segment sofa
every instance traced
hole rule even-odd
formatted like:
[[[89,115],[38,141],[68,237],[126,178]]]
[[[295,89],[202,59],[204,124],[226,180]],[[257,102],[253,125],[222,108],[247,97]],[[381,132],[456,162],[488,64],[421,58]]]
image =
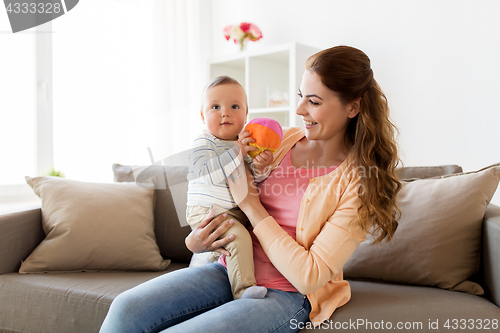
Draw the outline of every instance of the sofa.
[[[47,232],[42,224],[46,206],[42,198],[42,208],[33,208],[0,216],[0,332],[32,332],[83,333],[98,332],[113,299],[122,292],[150,279],[190,265],[204,264],[202,255],[192,262],[192,253],[185,247],[184,240],[190,231],[184,217],[187,184],[185,180],[187,167],[158,167],[154,172],[167,186],[155,189],[154,218],[154,236],[161,256],[170,263],[165,269],[153,271],[109,270],[102,269],[67,272],[19,273],[21,264],[44,240]],[[344,277],[351,285],[352,293],[350,301],[336,310],[330,319],[315,329],[309,326],[299,327],[302,332],[312,332],[318,329],[333,332],[353,331],[366,332],[394,331],[415,332],[487,332],[498,331],[500,316],[500,207],[486,202],[478,223],[479,241],[477,245],[477,267],[473,268],[472,274],[466,273],[466,283],[454,283],[451,287],[440,282],[428,282],[429,274],[423,274],[420,280],[411,279],[425,269],[417,267],[417,273],[411,272],[411,268],[419,264],[412,263],[410,268],[403,268],[402,275],[409,271],[411,276],[409,281],[396,276],[400,273],[389,272],[389,277],[377,276],[382,269],[383,260],[397,261],[386,253],[379,257],[370,257],[374,252],[385,251],[384,246],[368,245],[359,254],[355,253],[344,269]],[[446,173],[461,174],[461,168],[456,166],[405,168],[400,171],[400,177],[408,180],[408,184],[418,184],[428,179],[439,181],[449,179]],[[137,180],[136,168],[115,164],[113,168],[116,182],[128,182]],[[397,248],[395,253],[390,255],[405,257],[404,250]],[[418,206],[416,215],[425,214],[424,209]],[[362,269],[371,265],[376,265],[372,272]],[[397,266],[403,266],[410,260],[405,258]],[[431,196],[434,190],[426,190],[426,196]],[[446,191],[452,195],[456,195],[456,190]],[[430,251],[440,252],[435,245]],[[461,251],[462,245],[450,252]],[[444,207],[452,214],[453,207]],[[409,248],[408,252],[413,253],[416,248]],[[438,266],[446,266],[447,262],[441,262]],[[402,198],[401,207],[407,205]],[[410,194],[416,192],[413,187]]]

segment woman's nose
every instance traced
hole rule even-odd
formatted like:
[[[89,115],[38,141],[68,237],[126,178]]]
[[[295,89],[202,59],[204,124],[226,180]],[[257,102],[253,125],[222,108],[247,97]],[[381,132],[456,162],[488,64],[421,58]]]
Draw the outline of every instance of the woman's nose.
[[[308,113],[304,104],[304,99],[300,99],[298,105],[296,109],[296,114],[300,116],[303,116],[308,114]]]

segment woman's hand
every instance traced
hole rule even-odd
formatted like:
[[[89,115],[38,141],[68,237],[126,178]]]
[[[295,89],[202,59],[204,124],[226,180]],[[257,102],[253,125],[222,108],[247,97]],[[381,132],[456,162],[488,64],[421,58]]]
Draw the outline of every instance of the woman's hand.
[[[212,209],[205,219],[197,225],[186,238],[185,243],[188,249],[194,253],[213,252],[218,252],[227,256],[231,255],[229,251],[225,250],[223,246],[232,241],[235,237],[233,233],[221,239],[217,239],[224,233],[234,224],[234,220],[229,220],[222,224],[219,224],[227,217],[227,213],[222,214],[214,218]]]
[[[258,189],[254,181],[254,178],[247,163],[245,162],[239,165],[227,179],[231,194],[233,198],[236,203],[245,214],[245,210],[250,208],[253,204],[260,203],[260,199]]]
[[[260,154],[256,156],[253,160],[254,165],[254,169],[261,174],[265,173],[268,167],[272,164],[273,160],[273,153],[269,150],[265,150]]]
[[[260,201],[259,190],[255,184],[253,176],[247,163],[241,163],[238,167],[228,179],[227,178],[229,186],[233,198],[240,208],[246,215],[254,228],[265,218],[270,216]]]

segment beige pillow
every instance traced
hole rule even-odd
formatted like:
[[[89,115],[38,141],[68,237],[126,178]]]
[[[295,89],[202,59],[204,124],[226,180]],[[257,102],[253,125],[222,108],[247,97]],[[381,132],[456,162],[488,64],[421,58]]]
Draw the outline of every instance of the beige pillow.
[[[19,273],[103,270],[164,270],[169,264],[171,260],[163,260],[155,240],[153,211],[154,207],[154,190],[140,187],[132,183],[110,184],[90,183],[56,177],[45,176],[41,177],[25,177],[28,183],[42,200],[42,224],[46,237],[22,264]]]
[[[115,182],[135,182],[134,171],[144,169],[144,175],[141,175],[137,178],[150,179],[154,179],[157,185],[155,191],[155,233],[160,252],[164,258],[168,258],[175,262],[190,262],[193,253],[186,248],[185,239],[191,231],[186,219],[186,207],[188,184],[187,177],[188,171],[188,167],[160,166],[155,165],[145,166],[129,166],[118,164],[112,164]]]
[[[409,167],[404,167],[396,169],[396,171],[398,178],[403,180],[416,179],[420,179],[436,177],[457,173],[462,173],[463,171],[461,167],[457,165],[442,165],[438,166],[431,166]]]
[[[487,206],[497,187],[500,177],[500,164],[498,164],[475,172],[456,174],[435,178],[423,179],[404,182],[397,199],[398,205],[402,212],[398,228],[391,242],[373,245],[371,236],[361,244],[344,267],[344,277],[349,278],[361,278],[413,284],[435,286],[440,288],[468,292],[474,294],[483,294],[483,289],[477,284],[466,280],[478,271],[480,262],[482,220]]]

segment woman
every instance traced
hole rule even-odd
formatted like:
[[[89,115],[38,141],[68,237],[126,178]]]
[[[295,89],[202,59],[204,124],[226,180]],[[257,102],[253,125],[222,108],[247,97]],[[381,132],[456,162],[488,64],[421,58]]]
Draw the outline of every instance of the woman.
[[[192,252],[218,251],[223,254],[217,263],[176,271],[149,281],[118,296],[113,303],[100,332],[221,332],[295,332],[310,320],[316,326],[330,317],[336,308],[346,303],[350,297],[349,284],[342,279],[342,267],[369,232],[375,235],[376,242],[391,238],[397,228],[395,197],[401,186],[394,173],[398,160],[394,134],[395,129],[390,121],[387,101],[373,77],[369,59],[362,51],[346,46],[339,46],[319,52],[308,59],[299,92],[300,100],[296,113],[303,117],[305,128],[292,128],[285,130],[282,146],[275,154],[270,177],[256,188],[251,180],[247,182],[241,177],[230,183],[231,192],[252,224],[256,281],[269,289],[265,299],[247,299],[233,300],[224,263],[224,255],[231,255],[221,247],[231,241],[231,236],[217,240],[231,225],[228,221],[218,227],[224,216],[204,220],[186,239],[186,244]],[[245,145],[254,140],[245,134],[240,137],[240,143]],[[242,187],[250,195],[239,195]]]

